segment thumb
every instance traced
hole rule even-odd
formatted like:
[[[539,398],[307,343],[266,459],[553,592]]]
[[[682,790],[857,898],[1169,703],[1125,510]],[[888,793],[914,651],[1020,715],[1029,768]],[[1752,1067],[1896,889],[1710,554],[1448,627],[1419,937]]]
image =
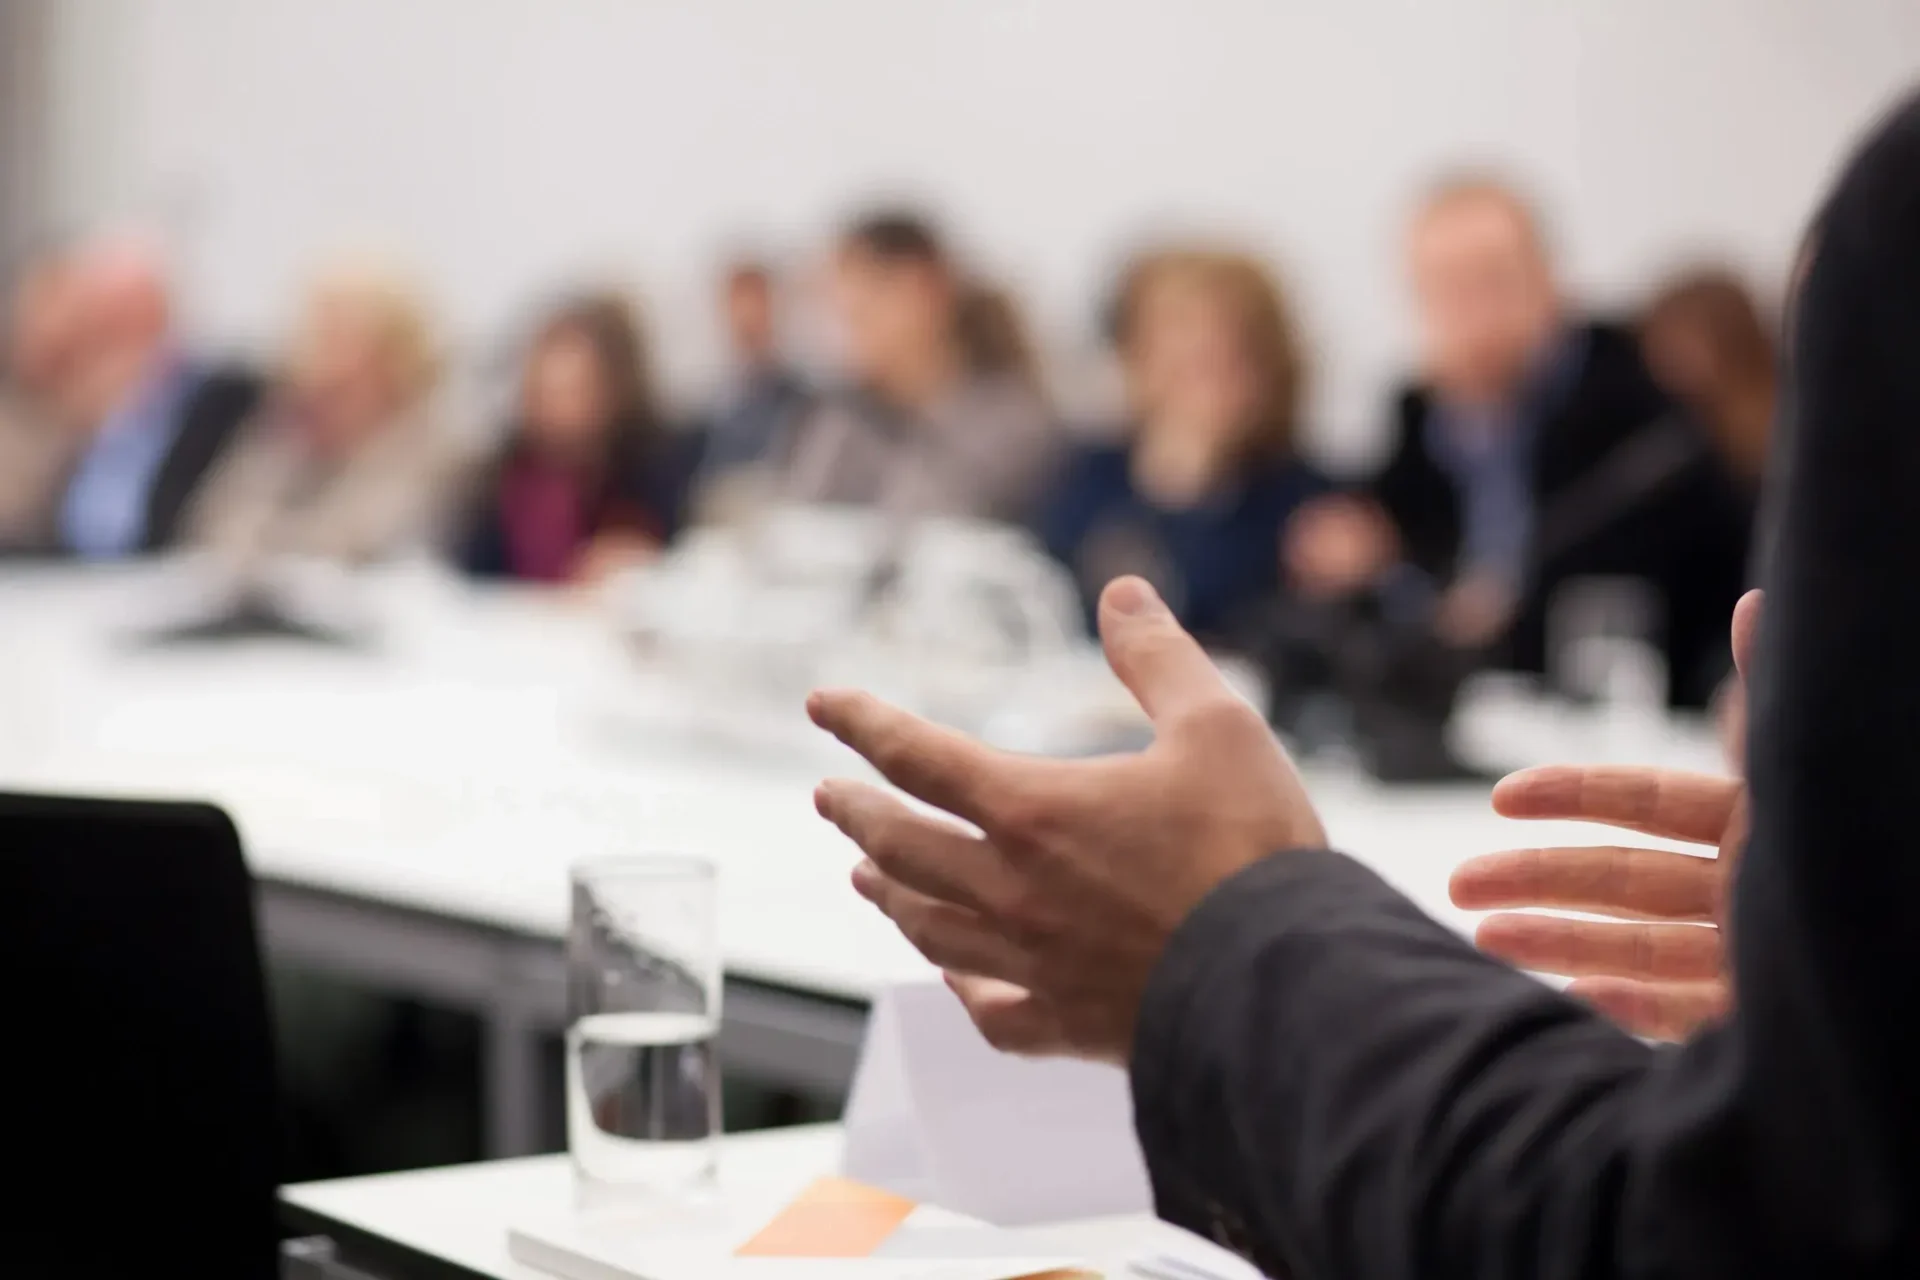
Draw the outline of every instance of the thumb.
[[[1743,681],[1750,678],[1751,659],[1764,601],[1764,592],[1756,589],[1748,592],[1737,602],[1732,621],[1731,632],[1732,653],[1736,669]]]
[[[1151,586],[1139,577],[1116,578],[1101,594],[1098,626],[1109,665],[1155,723],[1232,694],[1221,676],[1194,638],[1184,630]]]

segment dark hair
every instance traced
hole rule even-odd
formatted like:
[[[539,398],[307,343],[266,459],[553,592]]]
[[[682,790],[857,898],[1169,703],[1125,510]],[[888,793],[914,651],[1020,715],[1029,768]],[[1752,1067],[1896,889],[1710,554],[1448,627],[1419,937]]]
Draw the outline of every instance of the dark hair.
[[[1038,365],[1019,307],[1007,291],[958,271],[940,233],[927,218],[906,210],[879,210],[852,220],[839,237],[842,248],[871,257],[884,264],[916,266],[936,271],[955,283],[951,331],[969,372],[977,376],[1010,378],[1037,392],[1040,384]]]
[[[1037,392],[1041,383],[1037,360],[1023,320],[1013,299],[1005,291],[984,283],[974,282],[964,286],[955,304],[954,335],[971,371],[980,376],[1010,378]]]
[[[1779,358],[1772,325],[1739,274],[1720,267],[1705,267],[1681,275],[1663,287],[1642,313],[1639,326],[1643,344],[1663,330],[1690,330],[1700,336],[1711,351],[1719,372],[1718,385],[1701,388],[1669,388],[1675,395],[1689,399],[1725,457],[1739,470],[1753,476],[1764,468],[1773,427],[1772,404],[1777,393]],[[1766,405],[1764,418],[1744,411],[1741,405]]]
[[[1643,335],[1671,323],[1689,326],[1704,335],[1731,375],[1752,385],[1770,384],[1776,373],[1778,359],[1772,328],[1755,298],[1737,273],[1716,266],[1689,271],[1668,282],[1647,306],[1640,321]]]
[[[526,368],[529,377],[533,364],[549,345],[571,338],[584,340],[594,353],[609,392],[610,447],[650,448],[661,431],[662,422],[645,335],[635,308],[627,299],[611,292],[580,296],[559,306],[540,324],[528,349]]]
[[[951,270],[951,259],[942,238],[929,220],[914,212],[896,209],[888,209],[867,213],[855,219],[843,230],[840,240],[843,247],[852,249],[888,263],[910,263]]]
[[[538,325],[524,355],[523,389],[534,363],[550,344],[573,338],[586,340],[595,354],[610,392],[607,430],[596,457],[587,460],[588,519],[596,529],[636,480],[671,464],[663,417],[658,404],[643,331],[633,305],[617,294],[599,293],[581,296],[558,306]],[[528,459],[529,443],[523,417],[487,472],[482,492],[497,495],[503,476]]]

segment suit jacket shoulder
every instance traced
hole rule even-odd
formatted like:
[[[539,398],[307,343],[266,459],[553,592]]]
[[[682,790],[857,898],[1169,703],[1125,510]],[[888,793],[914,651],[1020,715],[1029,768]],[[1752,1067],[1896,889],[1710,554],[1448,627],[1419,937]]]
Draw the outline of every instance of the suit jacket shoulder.
[[[1654,380],[1641,355],[1636,338],[1629,330],[1605,320],[1586,324],[1576,331],[1578,366],[1541,421],[1534,456],[1534,478],[1540,499],[1549,501],[1558,490],[1585,475],[1636,432],[1675,409],[1671,401]]]
[[[1460,534],[1460,505],[1451,480],[1441,471],[1427,450],[1422,430],[1431,404],[1431,392],[1422,384],[1410,382],[1400,387],[1391,397],[1390,418],[1393,445],[1385,463],[1365,485],[1365,490],[1385,510],[1398,530],[1405,554],[1414,565],[1438,579],[1451,577]]]
[[[149,497],[142,551],[162,551],[176,545],[183,531],[185,514],[198,488],[252,415],[264,391],[260,378],[250,371],[229,365],[201,374],[179,409],[181,419],[173,444],[156,475]]]

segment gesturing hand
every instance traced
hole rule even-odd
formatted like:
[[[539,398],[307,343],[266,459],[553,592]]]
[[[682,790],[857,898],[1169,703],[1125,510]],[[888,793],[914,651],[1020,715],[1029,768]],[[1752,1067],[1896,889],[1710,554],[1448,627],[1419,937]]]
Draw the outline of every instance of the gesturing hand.
[[[1560,908],[1637,922],[1604,923],[1528,914],[1500,914],[1483,921],[1476,938],[1481,948],[1528,969],[1576,978],[1568,990],[1587,999],[1631,1031],[1654,1038],[1681,1039],[1728,1008],[1731,1000],[1720,928],[1728,888],[1746,833],[1746,794],[1742,782],[1654,769],[1561,767],[1523,771],[1504,780],[1494,791],[1494,808],[1509,818],[1583,820],[1717,848],[1717,858],[1623,846],[1533,849],[1483,855],[1457,867],[1451,886],[1453,901],[1465,909]],[[1744,737],[1744,681],[1761,605],[1761,593],[1751,592],[1736,607],[1732,649],[1741,678],[1730,688],[1727,707],[1738,737]]]
[[[1450,885],[1454,902],[1465,909],[1556,908],[1610,916],[1635,923],[1593,922],[1525,913],[1494,915],[1482,922],[1475,939],[1483,949],[1530,970],[1575,977],[1568,991],[1589,1001],[1629,1030],[1653,1038],[1679,1039],[1726,1009],[1729,999],[1718,920],[1731,870],[1745,837],[1745,787],[1733,780],[1644,768],[1556,767],[1524,771],[1506,779],[1494,790],[1494,808],[1508,818],[1588,820],[1660,837],[1717,846],[1718,858],[1623,846],[1530,849],[1483,855],[1457,867]]]
[[[812,719],[862,755],[902,791],[977,826],[979,834],[914,810],[883,789],[845,780],[826,781],[816,792],[816,806],[865,852],[854,887],[889,916],[920,951],[942,968],[987,1040],[1003,1049],[1126,1061],[1146,981],[1176,925],[1220,882],[1271,853],[1324,844],[1324,833],[1292,764],[1257,713],[1233,694],[1203,652],[1144,582],[1126,577],[1109,586],[1101,602],[1100,627],[1109,662],[1152,720],[1156,740],[1142,753],[1076,762],[1006,755],[857,692],[821,691],[808,701]]]

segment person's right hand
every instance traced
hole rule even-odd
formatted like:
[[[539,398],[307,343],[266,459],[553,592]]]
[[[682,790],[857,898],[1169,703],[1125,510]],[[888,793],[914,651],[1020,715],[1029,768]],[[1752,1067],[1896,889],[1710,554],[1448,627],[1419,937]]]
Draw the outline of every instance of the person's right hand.
[[[1294,586],[1309,596],[1321,598],[1346,594],[1365,587],[1387,569],[1398,553],[1398,537],[1390,519],[1374,502],[1352,496],[1333,494],[1305,503],[1287,524],[1282,543],[1283,564]]]
[[[1434,618],[1435,633],[1446,642],[1460,649],[1477,650],[1492,644],[1506,630],[1513,615],[1515,601],[1512,590],[1492,575],[1473,573],[1456,580],[1441,596]]]
[[[1234,694],[1206,654],[1144,580],[1121,577],[1103,592],[1099,616],[1102,641],[1113,670],[1154,724],[1154,742],[1142,752],[1068,761],[1003,753],[856,691],[820,691],[808,700],[809,715],[907,794],[968,824],[963,827],[867,783],[830,779],[816,793],[816,807],[867,854],[853,876],[856,890],[889,916],[925,956],[948,971],[950,984],[988,1041],[1002,1050],[1126,1063],[1147,982],[1172,934],[1189,912],[1226,880],[1269,856],[1325,846],[1325,832],[1295,767],[1258,712]]]

